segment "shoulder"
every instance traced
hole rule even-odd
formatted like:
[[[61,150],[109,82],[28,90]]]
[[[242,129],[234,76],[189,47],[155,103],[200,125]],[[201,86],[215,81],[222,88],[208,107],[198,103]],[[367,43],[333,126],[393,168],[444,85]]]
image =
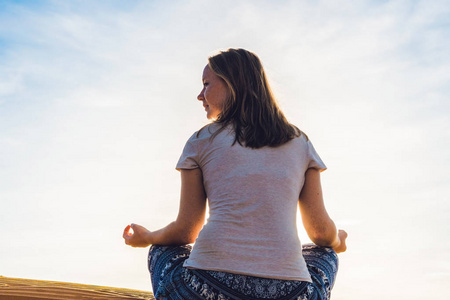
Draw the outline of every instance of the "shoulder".
[[[197,131],[193,133],[187,141],[186,143],[186,147],[193,147],[195,148],[200,147],[204,147],[205,145],[210,143],[211,138],[213,135],[217,130],[217,125],[213,123],[206,125]]]
[[[286,147],[289,149],[293,150],[294,152],[306,154],[311,153],[315,153],[315,150],[313,144],[309,138],[304,132],[300,132],[300,135],[293,138],[293,139],[286,143],[284,147]]]
[[[309,144],[310,142],[309,138],[308,137],[303,131],[299,130],[298,131],[298,136],[295,136],[290,142],[297,145],[301,145],[305,146]]]
[[[211,123],[207,125],[206,125],[199,130],[194,133],[191,137],[190,140],[204,140],[209,139],[218,135],[228,135],[233,132],[232,131],[231,126],[227,126],[223,127],[221,124],[215,123]]]

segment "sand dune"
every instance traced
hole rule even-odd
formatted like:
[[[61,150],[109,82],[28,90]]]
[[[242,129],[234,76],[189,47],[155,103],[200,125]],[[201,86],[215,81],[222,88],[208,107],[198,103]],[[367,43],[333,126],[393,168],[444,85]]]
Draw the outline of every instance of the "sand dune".
[[[0,276],[0,300],[23,300],[27,299],[34,300],[40,300],[93,299],[154,299],[152,293],[143,291],[136,290],[90,285],[70,283],[46,281],[11,278]]]

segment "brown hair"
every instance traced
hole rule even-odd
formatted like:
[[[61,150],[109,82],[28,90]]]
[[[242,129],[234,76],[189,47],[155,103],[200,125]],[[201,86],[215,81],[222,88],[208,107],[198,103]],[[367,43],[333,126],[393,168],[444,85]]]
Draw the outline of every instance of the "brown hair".
[[[258,57],[251,52],[243,49],[228,49],[208,58],[209,66],[214,73],[225,81],[230,91],[228,100],[226,100],[222,111],[214,122],[222,125],[221,130],[231,123],[235,132],[235,141],[244,146],[254,148],[260,148],[266,146],[277,147],[302,134],[298,128],[288,122],[278,106],[269,85],[262,65]],[[213,135],[214,137],[221,129]]]

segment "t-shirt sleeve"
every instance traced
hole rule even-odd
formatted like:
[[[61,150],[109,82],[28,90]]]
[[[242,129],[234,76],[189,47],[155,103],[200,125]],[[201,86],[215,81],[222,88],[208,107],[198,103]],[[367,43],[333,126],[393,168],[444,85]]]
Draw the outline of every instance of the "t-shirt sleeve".
[[[308,168],[313,168],[317,169],[321,172],[327,169],[326,165],[324,163],[316,151],[313,145],[310,141],[307,142],[308,148],[308,160],[309,158]]]
[[[185,169],[192,169],[199,168],[198,159],[198,152],[196,148],[196,142],[195,144],[196,134],[194,134],[187,142],[180,157],[176,166],[177,171],[178,170]]]

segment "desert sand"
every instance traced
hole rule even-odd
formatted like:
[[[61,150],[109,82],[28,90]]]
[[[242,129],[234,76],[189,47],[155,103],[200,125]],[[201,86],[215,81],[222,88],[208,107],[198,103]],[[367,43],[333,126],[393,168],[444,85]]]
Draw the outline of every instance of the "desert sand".
[[[75,299],[154,299],[151,292],[128,289],[108,287],[71,283],[12,278],[0,276],[0,300],[23,300],[28,299],[32,300]]]

